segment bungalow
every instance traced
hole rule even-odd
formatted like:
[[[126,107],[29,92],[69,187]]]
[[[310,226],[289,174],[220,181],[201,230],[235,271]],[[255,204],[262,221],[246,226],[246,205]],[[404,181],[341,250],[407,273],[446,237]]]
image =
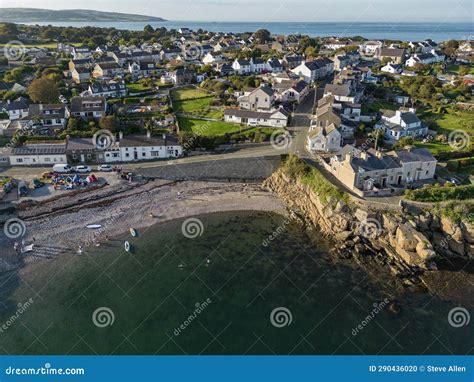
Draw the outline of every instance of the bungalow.
[[[111,82],[107,83],[99,84],[101,83],[96,83],[89,85],[87,94],[94,97],[117,98],[125,97],[128,93],[125,83],[121,82]]]
[[[402,66],[398,64],[390,63],[386,64],[388,65],[383,66],[380,70],[385,73],[394,74],[400,74],[403,70]]]
[[[55,143],[51,143],[49,144],[27,144],[17,147],[11,149],[10,160],[10,164],[13,166],[24,166],[45,165],[52,166],[55,164],[67,163],[66,150],[66,146],[63,142],[59,144]]]
[[[278,94],[278,100],[282,102],[294,102],[301,103],[309,93],[308,85],[304,80],[300,80],[295,82],[290,82],[288,87],[286,89],[282,89]],[[285,83],[281,84],[282,85]]]
[[[244,75],[252,73],[252,67],[251,63],[247,60],[243,59],[237,59],[233,62],[232,67],[236,73],[240,75]]]
[[[102,97],[73,97],[71,100],[70,112],[72,116],[86,119],[93,118],[98,119],[103,117],[106,115],[107,105],[106,99]]]
[[[274,90],[265,84],[254,90],[245,94],[238,98],[239,105],[242,109],[258,111],[263,110],[268,110],[272,107],[274,100]]]
[[[404,111],[404,108],[396,111],[386,110],[383,111],[382,119],[376,126],[377,129],[383,129],[385,133],[386,138],[390,140],[395,140],[397,141],[404,137],[425,137],[428,133],[428,127],[422,123],[413,110],[414,109],[409,109],[409,111]]]
[[[322,78],[326,77],[334,72],[334,62],[327,58],[320,58],[313,61],[305,62],[299,66],[292,70],[292,73],[303,78],[308,84]]]
[[[282,109],[272,111],[268,112],[263,112],[246,110],[232,109],[226,109],[224,113],[224,118],[226,122],[229,122],[241,124],[246,124],[250,126],[262,126],[275,127],[282,128],[287,126],[288,122],[288,116],[286,112]]]

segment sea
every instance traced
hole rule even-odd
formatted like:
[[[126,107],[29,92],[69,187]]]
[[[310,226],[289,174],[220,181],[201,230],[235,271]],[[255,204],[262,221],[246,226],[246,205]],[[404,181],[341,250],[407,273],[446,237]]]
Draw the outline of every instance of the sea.
[[[452,320],[458,306],[423,292],[412,292],[395,295],[380,270],[364,271],[351,260],[340,259],[332,254],[333,244],[316,232],[304,232],[299,225],[278,214],[247,211],[211,214],[162,223],[139,232],[137,238],[128,234],[110,240],[99,247],[85,250],[81,255],[71,254],[30,264],[20,271],[0,275],[0,354],[143,355],[271,355],[451,354],[466,354],[472,351],[473,341],[472,328]],[[124,251],[125,240],[130,242],[131,252]]]
[[[81,27],[89,26],[104,27],[112,27],[123,30],[143,30],[144,26],[148,24],[156,28],[164,27],[170,29],[188,28],[196,31],[200,29],[215,32],[253,32],[263,28],[268,29],[271,33],[281,35],[300,34],[315,37],[326,37],[330,36],[343,37],[362,36],[368,39],[384,39],[408,41],[417,41],[428,39],[440,42],[452,39],[461,40],[474,39],[474,22],[402,22],[398,23],[376,22],[222,22],[182,21],[144,22],[92,22],[55,22],[33,23],[40,25],[66,26]]]

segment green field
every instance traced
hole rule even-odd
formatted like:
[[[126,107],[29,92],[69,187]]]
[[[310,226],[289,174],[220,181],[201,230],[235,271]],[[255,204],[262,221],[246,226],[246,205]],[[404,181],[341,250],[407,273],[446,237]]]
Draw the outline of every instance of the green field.
[[[173,101],[178,101],[194,99],[198,98],[209,97],[210,93],[202,89],[196,88],[186,88],[182,89],[174,90],[170,93]]]
[[[362,114],[365,114],[378,112],[382,109],[393,110],[398,110],[399,106],[399,105],[394,104],[383,101],[376,101],[376,102],[369,104],[364,104],[362,107]]]
[[[459,73],[459,71],[460,65],[450,65],[447,69],[448,72],[458,75]],[[474,74],[474,67],[471,67],[469,73],[467,74]]]
[[[23,46],[27,48],[31,48],[35,47],[39,48],[56,49],[58,43],[56,42],[52,42],[46,43],[23,43]],[[0,48],[2,49],[4,48],[6,44],[0,44]],[[77,47],[83,46],[82,45],[82,44],[73,44]]]
[[[205,121],[203,120],[178,117],[179,127],[180,125],[180,131],[185,132],[192,132],[199,135],[211,137],[220,136],[231,133],[240,133],[240,126],[235,124],[224,122]]]
[[[188,114],[192,114],[198,117],[218,119],[223,119],[223,114],[222,110],[211,110],[210,107],[215,98],[212,96],[209,97],[191,99],[173,102],[174,111],[177,113]]]
[[[150,91],[153,89],[150,87],[144,86],[143,84],[139,83],[127,83],[126,85],[130,93],[136,93]]]

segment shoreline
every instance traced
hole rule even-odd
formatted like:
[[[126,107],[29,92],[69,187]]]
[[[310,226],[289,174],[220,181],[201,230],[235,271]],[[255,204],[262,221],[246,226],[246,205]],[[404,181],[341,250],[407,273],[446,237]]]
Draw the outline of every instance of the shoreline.
[[[66,196],[57,200],[46,201],[40,206],[45,210],[52,210],[47,213],[43,212],[35,216],[28,216],[28,209],[18,216],[26,224],[26,233],[24,237],[16,240],[35,245],[33,252],[25,255],[17,255],[13,249],[15,240],[2,238],[0,244],[8,250],[0,264],[0,272],[13,270],[42,259],[54,258],[64,253],[79,253],[79,246],[84,249],[106,243],[109,239],[125,234],[132,228],[139,231],[167,221],[220,212],[243,211],[265,211],[287,215],[286,204],[275,195],[263,189],[260,184],[191,182],[172,182],[160,180],[155,180],[128,188],[124,185],[110,186],[87,193],[87,200],[82,193],[70,198]],[[57,206],[72,201],[71,206],[56,210]],[[99,229],[87,229],[87,225],[101,225]],[[102,192],[105,196],[95,199]]]

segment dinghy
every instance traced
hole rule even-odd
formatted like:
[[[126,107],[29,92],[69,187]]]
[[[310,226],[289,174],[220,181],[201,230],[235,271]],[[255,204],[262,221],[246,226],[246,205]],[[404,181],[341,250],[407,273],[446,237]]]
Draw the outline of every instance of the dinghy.
[[[131,246],[129,242],[127,240],[124,244],[124,247],[127,252],[130,252],[131,250]]]
[[[24,246],[21,250],[22,255],[23,254],[31,252],[34,250],[34,244],[28,246]]]
[[[133,237],[137,237],[138,235],[138,231],[134,228],[130,228],[130,233],[132,236]]]
[[[87,225],[86,228],[89,229],[99,229],[103,226],[102,225],[96,224],[90,224],[92,225]]]

